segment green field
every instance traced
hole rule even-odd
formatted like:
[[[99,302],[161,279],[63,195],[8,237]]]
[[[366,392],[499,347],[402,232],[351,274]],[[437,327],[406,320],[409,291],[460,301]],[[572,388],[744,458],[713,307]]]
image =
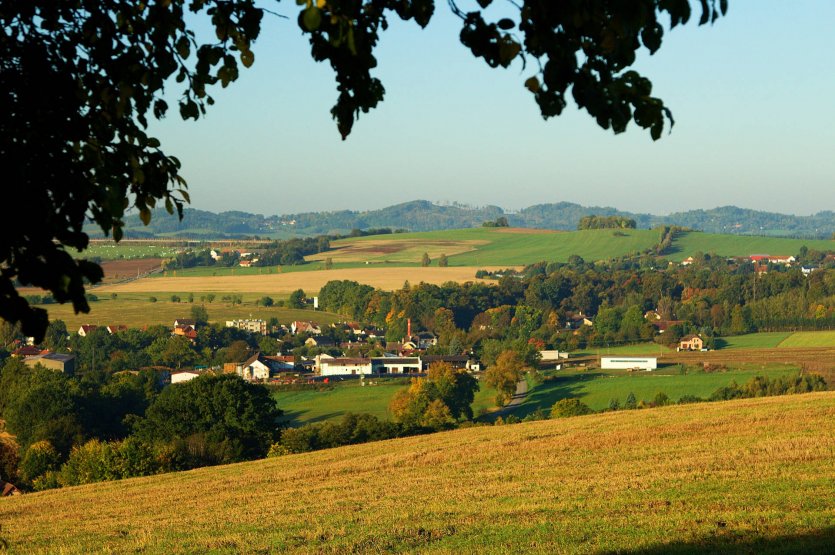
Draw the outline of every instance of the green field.
[[[204,293],[196,294],[194,304],[186,302],[189,293],[185,292],[179,294],[183,302],[175,303],[170,301],[171,293],[127,294],[120,294],[114,299],[107,295],[99,295],[99,300],[90,303],[91,310],[89,314],[75,314],[71,304],[49,304],[40,306],[48,311],[50,320],[59,319],[65,322],[69,330],[73,331],[83,324],[108,325],[124,324],[130,327],[139,327],[158,324],[173,325],[174,320],[180,318],[190,318],[192,306],[202,304],[207,309],[210,322],[224,323],[228,319],[260,318],[266,320],[276,317],[282,325],[297,320],[312,320],[322,324],[329,324],[345,320],[344,316],[327,312],[319,311],[257,306],[254,302],[263,295],[243,295],[243,303],[235,306],[220,300],[223,294],[218,293],[213,303],[201,302],[200,298]],[[157,302],[149,302],[150,296],[156,296]]]
[[[322,391],[311,390],[299,391],[277,391],[272,394],[278,405],[284,412],[283,421],[293,427],[316,422],[341,419],[346,413],[368,413],[384,420],[390,420],[388,406],[393,396],[399,391],[408,387],[408,378],[397,378],[375,379],[365,379],[367,385],[362,386],[358,380],[332,381],[330,389]],[[483,385],[476,394],[472,406],[474,415],[496,408],[495,403],[496,391]]]
[[[371,262],[419,262],[422,254],[426,249],[419,244],[425,241],[434,242],[430,254],[436,256],[441,252],[448,253],[449,265],[466,266],[516,266],[541,261],[567,261],[570,256],[576,254],[591,261],[616,257],[650,248],[658,240],[657,232],[646,230],[591,230],[571,232],[540,233],[523,230],[512,232],[498,228],[473,228],[467,229],[363,237],[333,242],[334,247],[356,244],[384,242],[394,244],[401,243],[409,246],[401,251],[376,253],[369,250],[365,259]],[[450,254],[456,250],[471,250],[457,254]],[[462,242],[480,242],[470,244]],[[450,243],[447,247],[444,242]]]
[[[793,332],[764,332],[762,333],[747,334],[745,335],[724,337],[717,340],[717,348],[726,349],[746,349],[769,348],[775,348],[783,341],[790,336]]]
[[[831,347],[835,346],[835,331],[816,331],[814,332],[797,332],[790,335],[778,345],[780,348],[801,347]]]
[[[0,501],[1,535],[11,553],[42,554],[133,553],[162,554],[199,553],[468,553],[491,554],[520,553],[690,553],[831,553],[835,540],[835,474],[834,392],[617,412],[567,419],[465,429],[237,464],[29,494]]]
[[[597,356],[620,355],[655,355],[660,356],[666,353],[674,352],[674,350],[664,345],[652,342],[608,347],[603,347],[572,353],[572,356],[588,356],[592,355]]]
[[[447,254],[449,266],[521,266],[542,261],[566,262],[571,255],[578,255],[588,261],[604,260],[652,249],[659,239],[657,231],[628,229],[620,230],[607,229],[560,232],[537,230],[494,228],[470,228],[465,229],[369,236],[333,241],[330,251],[307,257],[308,264],[257,268],[200,267],[168,272],[167,276],[196,277],[239,275],[257,275],[317,270],[324,269],[324,259],[332,258],[333,269],[365,267],[398,267],[419,265],[423,252],[427,252],[435,265],[440,254]],[[752,254],[796,255],[804,244],[811,249],[835,249],[835,242],[828,240],[811,240],[753,236],[725,235],[686,231],[677,237],[667,258],[677,262],[698,252],[713,253],[723,256],[748,256]]]
[[[548,412],[553,404],[560,399],[573,397],[578,398],[594,410],[607,409],[611,399],[618,399],[621,406],[630,392],[634,393],[637,400],[651,401],[657,393],[663,392],[674,402],[684,395],[693,395],[704,398],[709,397],[714,391],[735,381],[740,385],[757,375],[775,377],[796,372],[798,368],[786,365],[771,365],[765,368],[755,365],[740,365],[739,369],[710,373],[691,371],[685,375],[680,374],[678,364],[651,372],[634,372],[572,369],[548,372],[549,379],[529,392],[527,397],[513,413],[522,418],[539,408]]]
[[[835,331],[809,331],[807,332],[766,332],[724,337],[717,340],[717,348],[726,349],[788,348],[800,348],[831,347],[835,346]]]
[[[335,381],[331,389],[320,391],[313,390],[297,391],[277,391],[272,394],[279,408],[284,412],[283,421],[293,427],[316,422],[341,419],[346,413],[368,413],[384,420],[391,419],[387,408],[391,399],[398,391],[408,387],[408,381],[404,379],[373,379],[365,380],[367,385],[362,386],[359,379],[351,379],[343,382]]]
[[[680,234],[673,242],[673,253],[667,257],[674,261],[680,261],[698,252],[707,253],[714,253],[721,256],[748,256],[754,254],[787,255],[797,255],[801,247],[805,245],[811,250],[818,250],[822,251],[835,249],[835,241],[829,240],[815,240],[757,236],[731,235],[694,232]]]

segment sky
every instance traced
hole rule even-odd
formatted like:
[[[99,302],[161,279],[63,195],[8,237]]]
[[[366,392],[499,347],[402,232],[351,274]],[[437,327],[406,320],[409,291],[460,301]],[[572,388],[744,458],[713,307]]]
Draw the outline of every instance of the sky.
[[[387,91],[380,107],[360,117],[347,141],[342,141],[329,112],[337,95],[331,67],[314,62],[295,19],[296,3],[284,1],[275,9],[290,19],[266,15],[262,35],[254,46],[255,64],[226,89],[211,92],[217,102],[199,122],[180,120],[176,112],[150,128],[168,153],[181,159],[194,208],[214,211],[239,210],[267,215],[317,211],[374,209],[418,199],[517,209],[536,204],[565,201],[661,215],[684,210],[730,205],[800,215],[835,209],[835,32],[835,1],[731,0],[728,14],[712,25],[697,26],[697,19],[666,33],[660,50],[651,57],[644,50],[634,67],[654,82],[653,92],[673,111],[676,125],[657,142],[633,123],[624,134],[613,135],[571,104],[562,116],[544,121],[523,81],[534,72],[517,63],[508,69],[491,69],[459,43],[460,24],[442,0],[436,1],[436,14],[426,29],[394,19],[378,45],[376,73]]]

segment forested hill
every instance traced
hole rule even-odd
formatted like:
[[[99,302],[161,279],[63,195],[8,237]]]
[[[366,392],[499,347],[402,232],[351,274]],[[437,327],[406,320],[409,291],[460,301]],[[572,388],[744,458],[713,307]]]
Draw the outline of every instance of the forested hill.
[[[458,204],[444,205],[418,200],[374,210],[360,211],[309,212],[305,213],[267,216],[236,211],[219,213],[187,208],[182,222],[162,210],[156,211],[150,225],[145,228],[137,216],[128,217],[126,237],[137,237],[158,235],[200,237],[229,237],[258,235],[268,237],[306,236],[324,234],[345,234],[354,229],[387,228],[426,231],[480,226],[484,222],[506,217],[510,226],[566,230],[575,230],[581,218],[591,215],[628,217],[635,220],[638,228],[650,228],[662,224],[683,226],[707,232],[748,235],[767,235],[812,238],[830,238],[835,231],[835,211],[825,211],[809,216],[796,216],[752,210],[729,206],[705,210],[695,210],[662,216],[621,211],[611,207],[584,206],[566,202],[534,205],[516,212],[510,212],[496,206],[474,207]]]

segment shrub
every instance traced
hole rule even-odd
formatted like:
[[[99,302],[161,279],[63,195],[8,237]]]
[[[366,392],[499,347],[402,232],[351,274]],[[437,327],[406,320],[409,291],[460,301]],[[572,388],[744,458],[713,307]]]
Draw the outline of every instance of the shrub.
[[[49,441],[42,440],[32,444],[26,452],[19,466],[19,473],[21,478],[26,482],[33,483],[39,478],[51,471],[57,470],[60,466],[60,455]]]
[[[562,418],[585,415],[595,412],[589,407],[576,398],[567,398],[556,402],[551,409],[551,418]]]

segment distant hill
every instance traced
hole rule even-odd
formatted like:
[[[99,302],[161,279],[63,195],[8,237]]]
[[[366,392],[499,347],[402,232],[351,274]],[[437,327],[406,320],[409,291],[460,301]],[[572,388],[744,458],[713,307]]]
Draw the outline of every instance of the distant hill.
[[[706,210],[694,210],[661,216],[623,211],[610,207],[587,206],[566,202],[534,205],[516,212],[509,212],[497,206],[473,207],[460,204],[442,205],[423,200],[416,200],[376,210],[360,211],[349,210],[265,216],[237,211],[216,213],[190,208],[185,209],[182,222],[162,210],[156,210],[150,226],[144,227],[137,216],[127,218],[126,237],[170,236],[197,237],[238,237],[255,235],[280,238],[326,234],[346,234],[352,230],[385,227],[415,231],[426,231],[478,227],[485,221],[506,217],[511,226],[563,230],[574,230],[582,217],[590,215],[624,216],[635,220],[638,228],[648,229],[660,225],[677,225],[712,233],[813,238],[829,238],[835,231],[835,212],[826,210],[810,216],[795,216],[727,206]],[[91,227],[89,233],[100,235],[100,231]]]

